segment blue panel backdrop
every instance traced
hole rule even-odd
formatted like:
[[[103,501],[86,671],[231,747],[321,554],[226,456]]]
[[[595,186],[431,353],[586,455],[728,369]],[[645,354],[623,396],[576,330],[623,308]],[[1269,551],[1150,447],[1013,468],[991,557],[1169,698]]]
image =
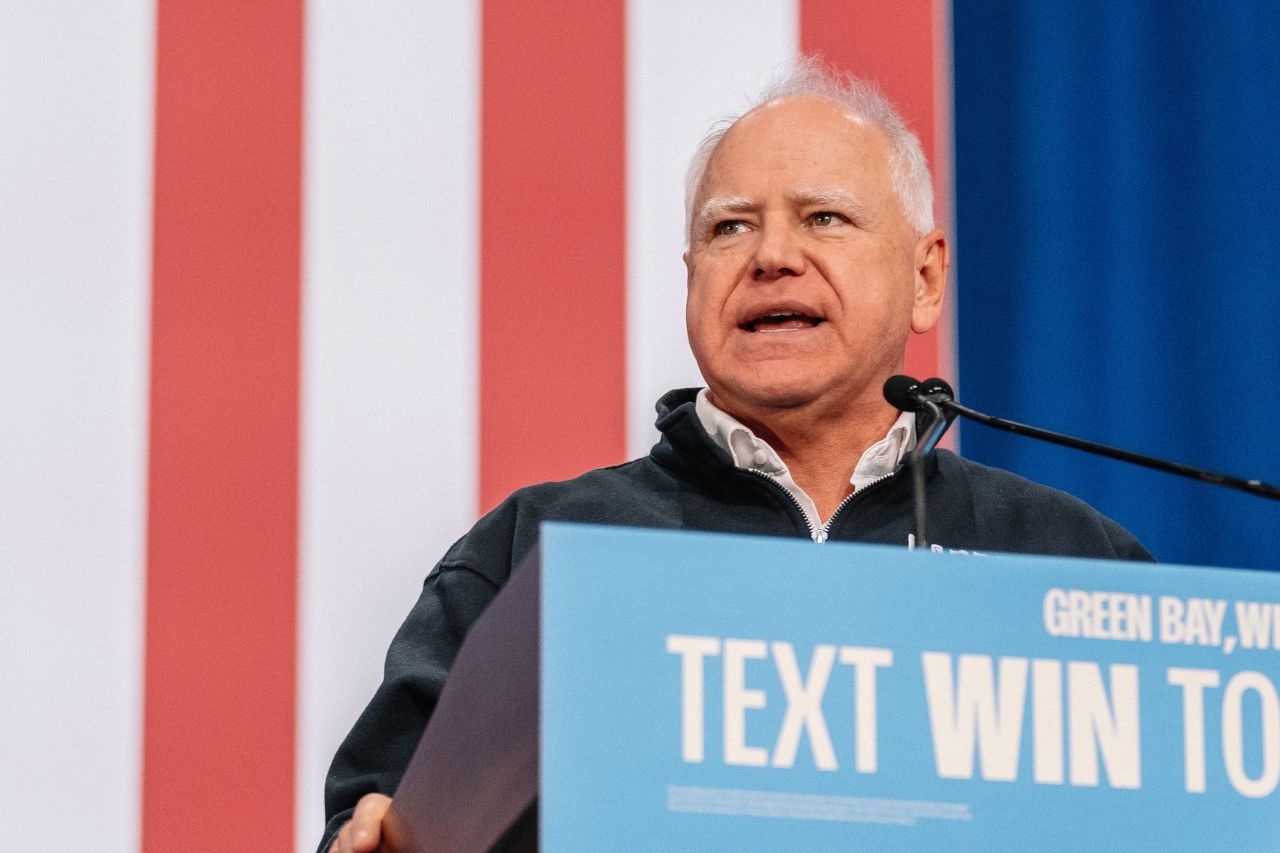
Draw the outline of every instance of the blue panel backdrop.
[[[961,398],[978,409],[1229,473],[1280,481],[1280,333],[1280,18],[1271,2],[1146,2],[1000,3],[954,0],[959,352]],[[1160,560],[1279,569],[1280,504],[966,425],[961,439],[965,455],[1071,491],[1134,531]]]

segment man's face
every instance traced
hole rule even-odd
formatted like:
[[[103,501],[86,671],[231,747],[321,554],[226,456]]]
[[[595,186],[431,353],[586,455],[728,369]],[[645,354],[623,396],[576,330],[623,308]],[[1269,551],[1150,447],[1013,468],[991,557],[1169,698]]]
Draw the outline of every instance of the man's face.
[[[879,405],[883,379],[899,371],[909,331],[926,332],[937,320],[945,275],[946,245],[939,231],[920,239],[908,223],[889,179],[889,144],[880,130],[824,99],[795,96],[766,104],[741,119],[728,131],[713,154],[695,201],[688,254],[687,329],[691,347],[715,402],[736,414],[757,414],[816,403],[825,411],[839,412]]]

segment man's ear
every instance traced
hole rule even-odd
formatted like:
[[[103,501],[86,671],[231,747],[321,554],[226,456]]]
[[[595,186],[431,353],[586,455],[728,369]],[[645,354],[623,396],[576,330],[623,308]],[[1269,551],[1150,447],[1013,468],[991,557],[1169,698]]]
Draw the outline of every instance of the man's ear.
[[[911,327],[913,332],[920,334],[930,331],[937,323],[940,317],[946,290],[949,266],[949,246],[944,232],[940,229],[935,229],[919,239],[914,251],[915,277],[915,288]]]

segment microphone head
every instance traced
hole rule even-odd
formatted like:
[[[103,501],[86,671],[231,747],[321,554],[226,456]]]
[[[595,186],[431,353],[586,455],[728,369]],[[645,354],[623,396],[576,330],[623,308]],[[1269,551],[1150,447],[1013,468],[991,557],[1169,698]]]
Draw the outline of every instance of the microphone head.
[[[935,377],[924,380],[921,384],[919,389],[921,393],[927,396],[939,395],[948,400],[954,399],[954,392],[951,386],[944,380],[938,377]]]
[[[917,379],[903,375],[894,375],[887,379],[883,387],[883,393],[885,400],[895,407],[903,411],[915,411],[920,407],[916,397],[920,392],[921,384]]]

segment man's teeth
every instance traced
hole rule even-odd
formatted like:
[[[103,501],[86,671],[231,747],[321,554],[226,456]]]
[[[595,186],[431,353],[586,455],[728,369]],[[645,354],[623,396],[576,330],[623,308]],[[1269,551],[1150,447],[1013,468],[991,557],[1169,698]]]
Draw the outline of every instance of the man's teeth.
[[[799,313],[769,314],[750,322],[748,326],[751,331],[786,331],[810,328],[817,325],[822,320]]]

